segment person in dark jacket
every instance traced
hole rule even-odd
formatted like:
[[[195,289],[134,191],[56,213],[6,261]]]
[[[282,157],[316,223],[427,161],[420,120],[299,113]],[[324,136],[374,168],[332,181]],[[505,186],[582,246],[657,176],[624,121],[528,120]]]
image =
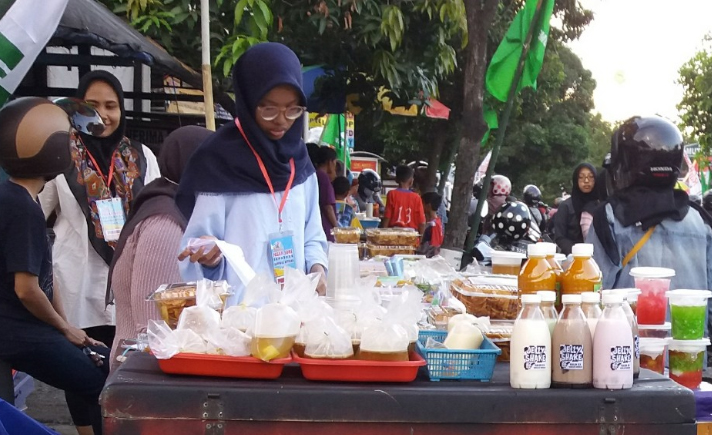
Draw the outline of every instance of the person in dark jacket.
[[[594,210],[598,203],[598,193],[595,189],[596,181],[596,170],[594,166],[588,163],[582,163],[574,170],[572,182],[572,196],[561,203],[554,217],[554,240],[564,254],[569,255],[574,244],[584,242],[584,229],[587,230]]]

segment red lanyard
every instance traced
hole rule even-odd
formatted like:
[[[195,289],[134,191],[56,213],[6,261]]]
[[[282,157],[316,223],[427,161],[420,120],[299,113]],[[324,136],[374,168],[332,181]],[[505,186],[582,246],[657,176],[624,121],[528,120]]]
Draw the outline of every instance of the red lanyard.
[[[107,189],[110,189],[110,186],[113,180],[114,166],[114,162],[113,162],[116,151],[112,154],[108,176],[108,178],[105,177],[102,170],[100,168],[95,159],[89,150],[85,146],[85,151],[91,160],[94,166],[94,168],[99,175],[104,181]]]
[[[262,160],[248,139],[241,126],[239,119],[235,117],[235,124],[248,145],[253,153],[259,165],[261,171],[271,193],[276,207],[277,205],[279,222],[281,228],[282,220],[282,213],[294,180],[295,174],[295,165],[293,157],[290,160],[290,169],[291,171],[289,180],[282,197],[281,203],[278,205],[271,179]]]

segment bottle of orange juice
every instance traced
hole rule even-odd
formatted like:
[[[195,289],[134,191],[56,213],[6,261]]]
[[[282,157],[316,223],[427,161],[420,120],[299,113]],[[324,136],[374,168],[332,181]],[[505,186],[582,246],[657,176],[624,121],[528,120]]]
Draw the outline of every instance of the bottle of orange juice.
[[[556,306],[557,310],[561,310],[561,277],[564,271],[560,264],[556,260],[555,258],[557,247],[555,243],[543,242],[541,243],[546,246],[547,252],[546,258],[548,263],[553,267],[556,274],[556,289],[555,287],[556,295]]]
[[[518,285],[519,289],[522,294],[535,294],[536,292],[544,290],[555,291],[556,287],[556,272],[546,258],[547,254],[547,249],[545,245],[538,243],[528,246],[528,259],[522,268],[518,276]]]
[[[573,261],[567,270],[561,275],[561,288],[562,294],[579,294],[585,292],[595,292],[600,290],[602,281],[602,274],[598,266],[592,257],[594,248],[592,244],[580,243],[582,244],[575,244],[572,249]]]

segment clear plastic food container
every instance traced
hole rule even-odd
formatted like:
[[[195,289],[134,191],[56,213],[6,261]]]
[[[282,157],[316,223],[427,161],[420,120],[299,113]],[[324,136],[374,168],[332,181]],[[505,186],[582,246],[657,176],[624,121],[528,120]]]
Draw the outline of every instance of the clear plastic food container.
[[[366,234],[369,245],[400,246],[409,246],[415,248],[419,246],[420,242],[420,235],[416,230],[408,228],[375,228],[371,229],[367,229]]]

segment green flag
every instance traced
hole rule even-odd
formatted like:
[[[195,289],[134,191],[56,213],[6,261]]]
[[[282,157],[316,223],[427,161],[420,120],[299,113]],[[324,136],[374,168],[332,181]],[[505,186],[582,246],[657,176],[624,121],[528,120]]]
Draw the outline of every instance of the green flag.
[[[69,0],[0,0],[0,107],[4,104],[20,83],[38,55],[52,36],[59,23]]]
[[[542,67],[548,36],[551,16],[553,12],[555,0],[527,0],[523,9],[516,15],[505,36],[496,51],[486,73],[486,87],[489,93],[500,101],[506,102],[527,35],[533,20],[538,3],[541,2],[542,13],[539,22],[540,27],[534,30],[530,47],[526,60],[522,76],[517,92],[526,87],[536,88],[536,79]]]
[[[341,114],[329,114],[321,136],[320,143],[321,146],[332,146],[336,151],[338,159],[345,163],[346,167],[350,167],[350,154],[346,146],[345,133],[345,117]]]

